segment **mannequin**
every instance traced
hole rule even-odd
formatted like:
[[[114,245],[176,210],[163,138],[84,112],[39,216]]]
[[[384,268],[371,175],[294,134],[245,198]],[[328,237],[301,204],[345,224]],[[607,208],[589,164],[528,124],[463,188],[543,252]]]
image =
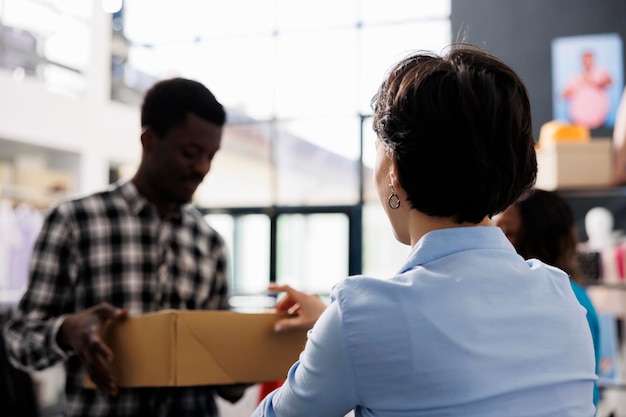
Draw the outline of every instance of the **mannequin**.
[[[585,216],[585,230],[589,240],[588,244],[590,250],[600,251],[611,247],[614,243],[614,234],[613,230],[614,224],[614,217],[610,210],[603,207],[595,207],[590,209]]]

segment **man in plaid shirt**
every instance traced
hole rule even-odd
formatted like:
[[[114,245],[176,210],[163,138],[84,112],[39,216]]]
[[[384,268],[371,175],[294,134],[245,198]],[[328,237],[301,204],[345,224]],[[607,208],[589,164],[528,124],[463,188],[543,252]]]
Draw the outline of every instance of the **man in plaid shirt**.
[[[242,397],[245,385],[161,388],[120,388],[101,362],[112,360],[112,353],[101,339],[101,329],[106,322],[162,309],[227,309],[226,249],[221,238],[188,203],[209,169],[213,158],[220,147],[222,130],[226,117],[223,107],[206,87],[192,80],[174,78],[157,83],[147,93],[141,109],[142,135],[142,157],[140,165],[132,180],[119,182],[104,191],[56,205],[49,213],[36,243],[32,259],[29,285],[12,318],[4,327],[7,348],[13,365],[38,371],[64,360],[67,374],[66,388],[67,416],[216,416],[217,412],[214,393],[232,402]],[[98,389],[82,388],[85,369]],[[159,342],[155,341],[154,349],[159,349]]]

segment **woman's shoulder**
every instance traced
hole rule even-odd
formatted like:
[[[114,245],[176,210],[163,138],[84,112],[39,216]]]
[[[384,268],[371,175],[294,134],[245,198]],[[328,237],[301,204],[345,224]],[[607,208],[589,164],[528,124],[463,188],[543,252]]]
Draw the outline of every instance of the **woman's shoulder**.
[[[345,311],[367,309],[369,312],[377,309],[388,309],[401,304],[404,299],[410,298],[415,301],[416,294],[408,295],[414,291],[411,289],[415,286],[410,282],[398,277],[393,277],[384,279],[365,276],[352,276],[337,283],[333,288],[331,292],[331,299],[339,303],[341,309]]]
[[[354,275],[346,278],[336,283],[332,290],[335,292],[360,292],[367,293],[372,291],[376,292],[380,291],[384,292],[391,291],[400,287],[405,287],[411,283],[405,282],[397,276],[386,278],[379,278],[362,275]]]

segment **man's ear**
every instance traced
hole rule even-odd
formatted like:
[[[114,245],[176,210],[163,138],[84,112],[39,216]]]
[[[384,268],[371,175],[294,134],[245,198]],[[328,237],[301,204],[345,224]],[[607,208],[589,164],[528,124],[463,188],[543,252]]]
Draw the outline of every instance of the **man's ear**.
[[[142,129],[141,138],[142,148],[144,152],[149,152],[153,149],[155,140],[157,139],[153,131],[150,127],[146,127]]]

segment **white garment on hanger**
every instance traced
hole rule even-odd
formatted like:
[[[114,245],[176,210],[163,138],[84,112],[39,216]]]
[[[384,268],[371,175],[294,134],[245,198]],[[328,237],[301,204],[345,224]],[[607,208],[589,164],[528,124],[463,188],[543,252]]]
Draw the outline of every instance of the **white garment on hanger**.
[[[4,299],[3,294],[7,292],[10,288],[9,264],[13,249],[22,244],[22,238],[12,206],[10,202],[6,200],[1,200],[0,203],[0,299]]]
[[[14,215],[19,232],[21,236],[21,241],[19,245],[15,245],[12,249],[9,264],[9,288],[21,291],[25,288],[28,281],[30,260],[35,242],[43,224],[43,217],[38,210],[25,204],[21,204],[14,209]]]

